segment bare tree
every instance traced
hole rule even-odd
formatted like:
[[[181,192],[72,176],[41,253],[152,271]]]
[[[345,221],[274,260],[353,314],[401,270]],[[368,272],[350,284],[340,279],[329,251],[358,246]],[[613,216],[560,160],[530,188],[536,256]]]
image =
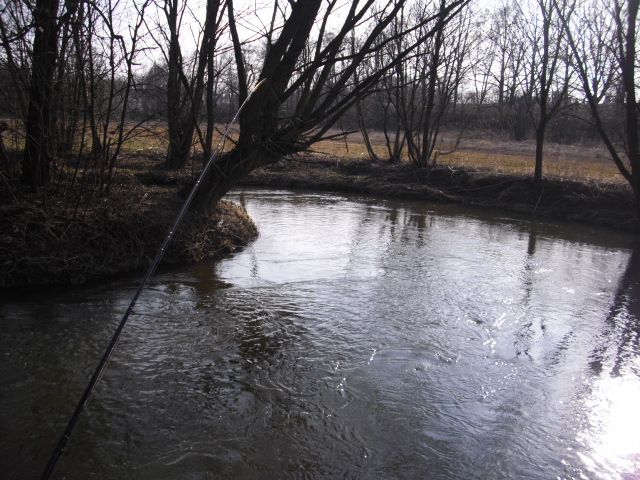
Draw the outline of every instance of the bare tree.
[[[356,103],[356,111],[358,126],[361,133],[370,159],[376,162],[380,162],[381,160],[374,148],[367,125],[367,122],[361,100],[357,100]],[[356,43],[356,36],[352,34],[351,49],[351,54],[355,54],[357,50]],[[368,64],[362,66],[367,69],[374,68],[375,70],[375,65]],[[356,83],[360,83],[357,72],[355,78]]]
[[[406,140],[409,158],[416,166],[423,167],[435,164],[440,153],[435,150],[444,116],[453,104],[457,107],[459,89],[468,70],[468,58],[472,41],[471,16],[468,9],[449,22],[446,16],[446,2],[440,1],[436,3],[419,3],[412,13],[417,18],[428,16],[428,9],[433,9],[432,14],[438,17],[434,27],[436,33],[425,42],[417,47],[413,55],[394,71],[394,81],[387,91],[388,102],[393,105],[396,116],[395,123],[403,126],[403,141]],[[394,56],[397,49],[412,43],[414,39],[411,35],[403,37],[401,43],[390,44],[389,56]],[[396,19],[396,24],[405,20],[401,17]],[[414,35],[418,36],[422,33],[418,31]]]
[[[423,85],[424,108],[423,107],[424,117],[420,116],[422,127],[422,145],[415,141],[413,134],[407,136],[410,156],[417,165],[426,166],[432,157],[439,128],[439,118],[444,112],[445,105],[448,101],[448,93],[439,88],[440,105],[436,106],[436,90],[438,86],[438,75],[441,64],[441,56],[444,40],[445,12],[446,4],[445,0],[441,0],[439,8],[435,34],[433,38],[433,51],[430,61],[423,70],[426,74],[425,78],[420,79],[419,84]],[[433,157],[434,164],[437,157]]]
[[[379,103],[382,110],[383,130],[389,163],[400,163],[406,142],[407,129],[404,124],[400,113],[402,108],[407,75],[406,62],[399,64],[380,81],[380,92],[376,92],[373,96]],[[405,40],[397,33],[403,31],[406,21],[404,9],[402,9],[396,17],[392,25],[391,35],[395,37],[394,41],[388,43],[385,49],[378,51],[374,57],[373,70],[377,70],[379,65],[384,64],[384,55],[393,55],[397,52],[402,51]]]
[[[570,86],[572,72],[568,62],[568,48],[566,40],[567,34],[566,30],[553,6],[553,0],[537,0],[532,9],[526,38],[530,46],[526,63],[528,82],[523,98],[526,102],[529,115],[535,131],[536,147],[535,158],[534,181],[541,182],[543,175],[544,144],[547,128],[550,122],[568,102],[567,96]]]
[[[117,11],[113,2],[108,2],[100,8],[92,3],[78,2],[78,7],[72,10],[67,7],[67,14],[70,19],[72,35],[72,57],[76,60],[70,65],[61,61],[58,85],[62,84],[64,78],[72,76],[63,70],[68,66],[78,84],[78,94],[81,99],[80,110],[83,116],[81,135],[84,135],[86,122],[90,137],[88,149],[95,175],[96,188],[109,190],[123,144],[135,131],[136,125],[127,123],[130,94],[134,86],[134,71],[145,12],[151,0],[146,0],[134,5],[135,14],[129,11]],[[74,141],[75,131],[69,135],[63,150],[67,150]],[[119,31],[128,30],[128,39]],[[60,101],[59,110],[63,112],[65,105]],[[62,45],[65,45],[66,36],[62,35]],[[72,121],[78,121],[72,113]],[[57,97],[65,98],[62,93]]]
[[[285,156],[306,150],[313,143],[330,136],[329,131],[342,115],[373,90],[379,81],[414,52],[417,47],[436,34],[439,25],[453,19],[469,1],[453,0],[437,13],[422,19],[398,34],[404,35],[421,30],[421,34],[393,59],[389,59],[378,71],[355,81],[355,75],[364,61],[385,45],[378,41],[405,4],[403,0],[391,1],[371,19],[373,0],[350,2],[341,26],[326,46],[322,41],[325,35],[327,20],[338,2],[333,0],[322,9],[322,0],[305,0],[281,5],[282,21],[279,25],[274,22],[265,36],[267,43],[259,77],[263,84],[250,99],[240,116],[240,135],[233,150],[219,157],[203,183],[195,202],[199,208],[210,210],[222,196],[242,178],[256,168],[273,163]],[[350,55],[348,47],[352,32],[367,19],[371,21],[356,53]],[[241,80],[246,71],[242,61],[236,61],[240,82],[240,98],[244,98],[250,87]],[[316,46],[314,56],[308,61],[302,62],[302,54],[309,42]],[[242,45],[235,40],[236,59],[241,58]],[[293,98],[298,99],[292,104],[286,103]],[[391,35],[387,41],[392,42],[396,37]]]
[[[3,12],[9,13],[0,23],[4,59],[3,63],[11,74],[13,92],[26,92],[27,101],[22,101],[20,94],[13,115],[24,122],[25,146],[20,179],[35,192],[55,180],[72,189],[82,163],[98,174],[91,176],[95,187],[108,190],[122,145],[135,129],[127,123],[127,108],[130,93],[134,86],[134,71],[144,12],[151,0],[138,2],[132,12],[121,8],[121,3],[110,0],[101,3],[67,0],[38,2],[33,6],[27,2],[11,2]],[[77,156],[75,168],[68,169],[71,153]],[[81,162],[86,156],[88,151],[94,162]],[[26,45],[31,38],[33,47],[29,49]],[[23,74],[29,71],[29,81]]]
[[[485,44],[486,54],[477,59],[484,62],[488,80],[495,91],[493,101],[497,110],[497,126],[502,129],[512,129],[514,139],[518,141],[525,139],[529,119],[527,113],[526,103],[522,95],[525,56],[531,43],[522,33],[522,26],[526,21],[522,10],[516,0],[503,0],[490,14],[489,28],[485,35]]]
[[[570,8],[563,9],[561,4],[556,1],[554,5],[567,31],[574,64],[582,84],[582,88],[591,112],[593,125],[597,130],[619,171],[631,187],[634,195],[636,207],[640,217],[640,109],[637,99],[638,84],[636,76],[640,63],[637,50],[637,29],[639,0],[614,0],[604,6],[598,2],[589,2],[585,4],[572,3]],[[620,129],[622,135],[618,143],[616,131],[608,128],[603,118],[604,110],[612,107],[622,112],[623,123]]]
[[[517,91],[521,83],[523,63],[524,59],[525,41],[519,30],[525,19],[522,11],[515,0],[504,0],[494,12],[487,38],[493,54],[491,67],[489,71],[494,79],[497,96],[497,101],[499,105],[507,104],[511,105],[515,102]]]
[[[189,73],[189,64],[184,60],[180,39],[181,22],[188,4],[179,0],[165,0],[164,7],[168,27],[167,40],[168,45],[167,58],[168,71],[167,90],[167,116],[169,140],[168,165],[173,168],[182,168],[186,165],[196,133],[206,153],[210,151],[214,124],[214,106],[212,102],[207,103],[208,131],[204,136],[199,127],[202,104],[206,87],[210,99],[213,94],[211,89],[216,75],[213,66],[216,48],[224,7],[220,0],[207,0],[204,26],[202,28],[200,43],[194,55],[193,72]]]
[[[19,0],[5,1],[0,11],[0,43],[2,50],[0,57],[0,69],[3,73],[0,94],[2,101],[2,114],[4,118],[26,118],[29,84],[29,56],[30,44],[33,40],[30,36],[32,23],[30,11],[24,3]]]

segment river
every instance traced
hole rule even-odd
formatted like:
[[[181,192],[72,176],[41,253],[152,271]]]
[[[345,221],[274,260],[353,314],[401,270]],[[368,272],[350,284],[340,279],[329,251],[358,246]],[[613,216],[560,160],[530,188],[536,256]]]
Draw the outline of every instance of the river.
[[[303,191],[249,189],[234,191],[228,198],[244,205],[262,232],[258,240],[243,250],[219,260],[159,270],[137,303],[110,363],[55,470],[53,478],[79,479],[336,478],[371,479],[635,479],[640,478],[640,245],[637,235],[468,207]],[[37,478],[45,466],[87,382],[138,286],[138,276],[68,288],[14,290],[0,293],[1,397],[0,471],[4,479]]]

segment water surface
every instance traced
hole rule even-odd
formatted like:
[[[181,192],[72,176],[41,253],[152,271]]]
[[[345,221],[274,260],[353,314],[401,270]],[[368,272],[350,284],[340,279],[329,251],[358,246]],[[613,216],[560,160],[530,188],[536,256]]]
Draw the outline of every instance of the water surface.
[[[627,479],[640,477],[640,250],[637,237],[607,230],[453,206],[287,190],[245,190],[229,197],[245,206],[260,228],[260,238],[246,249],[224,259],[160,272],[143,294],[110,363],[55,472],[54,478],[191,479],[209,478],[506,479],[592,478]],[[0,412],[1,425],[0,466],[4,478],[32,478],[43,470],[90,376],[137,287],[138,278],[64,289],[3,292],[0,316],[2,354]]]

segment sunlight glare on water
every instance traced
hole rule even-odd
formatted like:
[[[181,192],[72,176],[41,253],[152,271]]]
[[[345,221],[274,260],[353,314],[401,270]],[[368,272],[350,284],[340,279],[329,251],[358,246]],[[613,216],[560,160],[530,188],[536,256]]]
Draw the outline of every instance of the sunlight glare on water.
[[[585,404],[588,413],[587,428],[579,434],[579,439],[589,447],[589,452],[579,454],[588,470],[605,479],[626,478],[639,478],[640,467],[640,384],[634,377],[611,377],[598,380],[593,384],[593,391]],[[636,476],[631,477],[635,472]]]

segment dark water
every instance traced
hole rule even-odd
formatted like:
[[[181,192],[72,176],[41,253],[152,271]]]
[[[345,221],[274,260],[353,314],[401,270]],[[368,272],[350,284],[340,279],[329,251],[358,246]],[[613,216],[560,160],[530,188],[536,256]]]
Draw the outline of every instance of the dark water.
[[[258,241],[235,256],[157,274],[141,298],[110,364],[55,471],[54,478],[141,479],[265,478],[446,479],[635,479],[640,478],[640,246],[638,238],[620,233],[460,207],[288,191],[251,190],[230,196],[245,205],[262,232]],[[75,288],[2,293],[0,308],[1,355],[1,478],[38,478],[140,279],[136,278]]]

